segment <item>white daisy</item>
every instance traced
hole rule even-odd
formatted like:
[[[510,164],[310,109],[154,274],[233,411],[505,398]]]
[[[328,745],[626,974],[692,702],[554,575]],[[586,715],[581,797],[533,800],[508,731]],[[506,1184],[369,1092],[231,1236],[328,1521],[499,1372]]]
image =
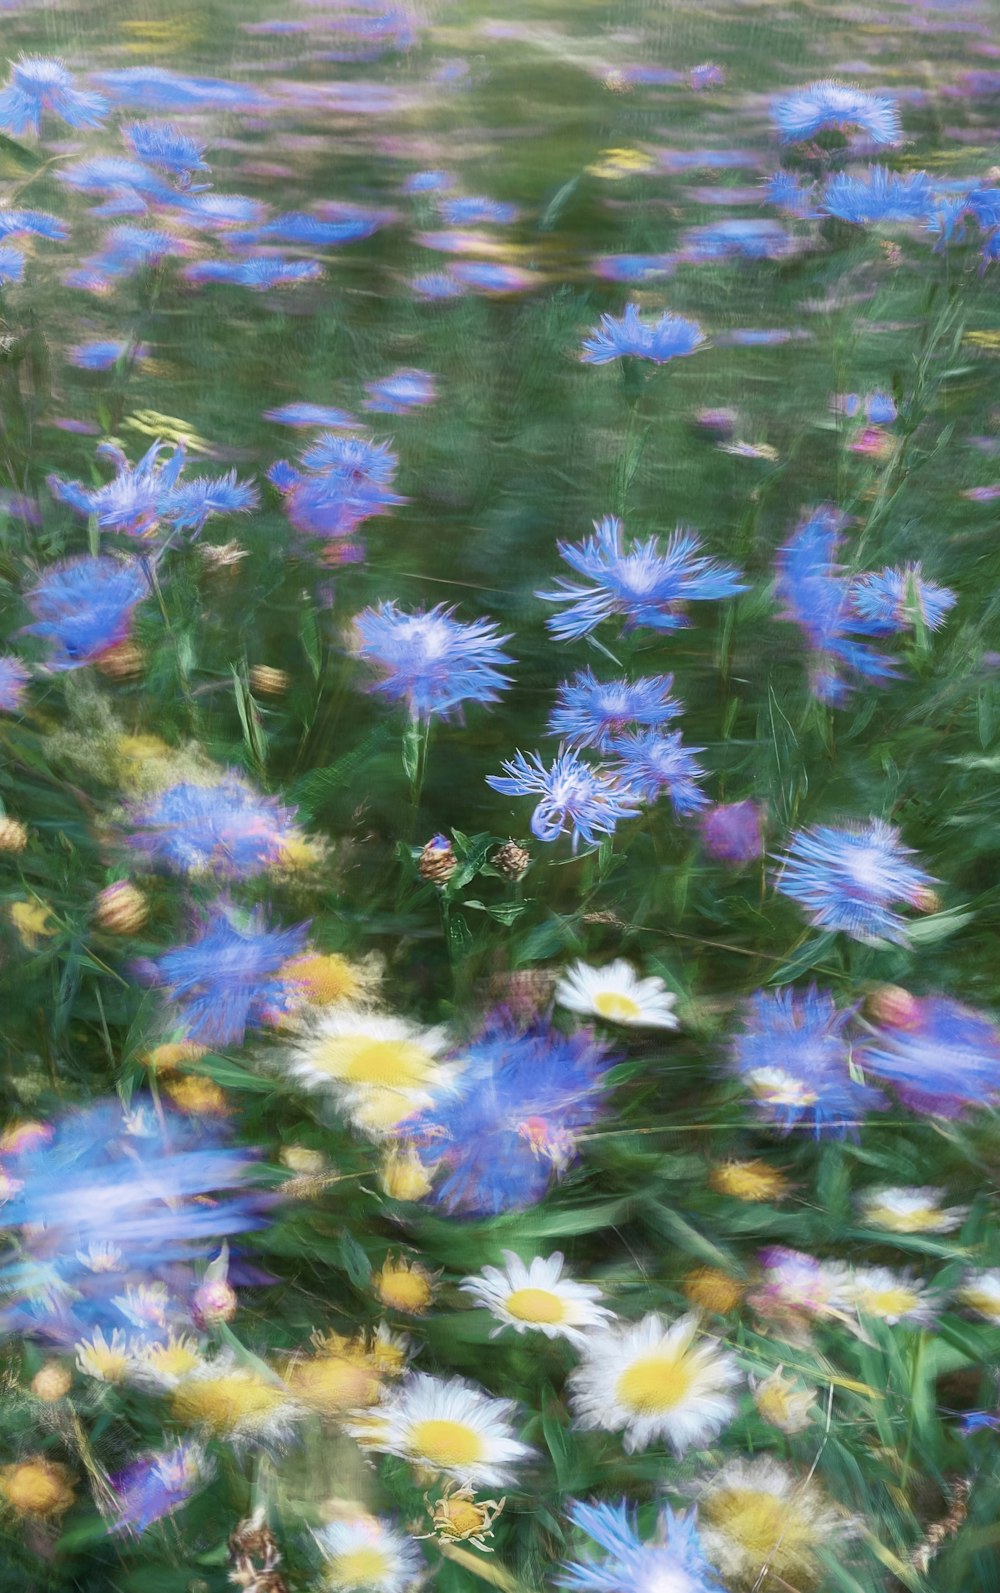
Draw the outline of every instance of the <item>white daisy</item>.
[[[511,1401],[492,1398],[480,1388],[459,1377],[446,1380],[415,1372],[396,1389],[389,1391],[379,1406],[358,1416],[346,1429],[364,1446],[386,1453],[391,1453],[435,1472],[451,1476],[472,1486],[504,1484],[510,1476],[510,1466],[531,1456],[533,1451],[513,1436],[512,1421],[517,1407]]]
[[[344,1114],[361,1130],[373,1138],[382,1138],[407,1117],[430,1106],[441,1089],[451,1088],[458,1066],[441,1060],[452,1042],[445,1028],[422,1028],[402,1018],[344,1006],[324,1013],[291,1054],[288,1070],[308,1088],[330,1090]]]
[[[324,1560],[323,1570],[324,1586],[339,1593],[410,1593],[423,1579],[427,1571],[426,1562],[411,1540],[388,1525],[384,1520],[365,1514],[359,1510],[357,1514],[336,1520],[315,1532],[314,1536]]]
[[[564,1257],[559,1251],[546,1258],[536,1257],[527,1265],[513,1252],[504,1250],[505,1268],[485,1266],[479,1276],[465,1278],[460,1286],[493,1314],[499,1324],[490,1335],[495,1338],[507,1325],[519,1332],[538,1329],[549,1338],[562,1337],[581,1344],[588,1330],[601,1325],[613,1315],[607,1308],[596,1303],[603,1296],[596,1286],[577,1282],[563,1274]]]
[[[857,1268],[849,1274],[841,1289],[839,1303],[864,1315],[880,1319],[891,1325],[903,1322],[916,1325],[930,1325],[935,1319],[934,1302],[926,1295],[924,1282],[905,1273],[896,1273],[886,1267]]]
[[[131,1370],[131,1357],[124,1333],[118,1329],[113,1330],[110,1339],[106,1338],[101,1328],[97,1328],[90,1339],[81,1340],[75,1345],[77,1366],[85,1374],[101,1381],[117,1384],[125,1380]]]
[[[961,1287],[957,1290],[956,1297],[961,1304],[993,1322],[1000,1322],[1000,1269],[991,1269],[969,1275]]]
[[[618,1323],[586,1337],[581,1365],[570,1374],[571,1402],[579,1427],[623,1432],[626,1453],[645,1448],[661,1437],[679,1454],[717,1434],[734,1416],[737,1404],[727,1390],[742,1379],[734,1358],[720,1350],[716,1341],[699,1334],[699,1318],[691,1313],[670,1324],[654,1312],[637,1323]]]
[[[199,1342],[192,1335],[170,1331],[164,1340],[134,1340],[131,1349],[130,1380],[138,1386],[159,1393],[173,1389],[183,1378],[210,1364]]]
[[[858,1199],[861,1218],[873,1226],[893,1233],[914,1234],[951,1232],[961,1226],[970,1211],[968,1206],[942,1208],[945,1192],[932,1186],[880,1188],[864,1191]]]
[[[566,970],[555,991],[556,1002],[572,1011],[627,1026],[676,1029],[679,1022],[672,1011],[677,999],[658,977],[638,978],[632,965],[626,959],[619,959],[599,969],[580,961]]]
[[[857,1525],[827,1499],[817,1486],[808,1479],[800,1479],[782,1465],[767,1457],[749,1461],[731,1460],[699,1490],[698,1530],[705,1556],[719,1568],[729,1587],[748,1590],[771,1584],[797,1588],[815,1582],[817,1574],[816,1549],[836,1533],[838,1540],[857,1533]]]

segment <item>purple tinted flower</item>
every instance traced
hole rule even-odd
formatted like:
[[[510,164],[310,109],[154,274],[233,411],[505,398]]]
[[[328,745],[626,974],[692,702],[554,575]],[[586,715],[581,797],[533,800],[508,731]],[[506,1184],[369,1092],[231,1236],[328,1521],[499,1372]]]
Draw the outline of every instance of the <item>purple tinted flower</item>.
[[[431,373],[419,369],[401,368],[390,375],[365,384],[367,396],[363,406],[366,410],[383,413],[404,414],[412,409],[433,403],[437,398],[436,379]]]
[[[672,675],[641,677],[633,681],[623,678],[601,681],[587,668],[559,687],[556,704],[550,717],[548,731],[574,748],[591,747],[607,752],[622,731],[633,726],[660,727],[682,713],[681,704],[670,695],[673,683]]]
[[[461,285],[483,293],[505,294],[529,290],[540,280],[535,274],[512,265],[483,261],[463,261],[452,264],[450,270],[452,278]]]
[[[160,457],[165,445],[157,440],[135,466],[130,465],[123,452],[115,444],[101,444],[95,452],[115,464],[117,473],[113,480],[101,488],[88,488],[79,482],[65,481],[53,474],[47,480],[52,494],[86,516],[95,516],[100,529],[136,537],[149,537],[161,522],[197,534],[212,515],[246,512],[258,503],[256,491],[251,485],[238,482],[233,471],[220,478],[198,478],[186,483],[180,480],[185,464],[185,448],[179,444],[164,461]]]
[[[765,201],[799,219],[817,219],[822,213],[815,208],[816,189],[815,184],[803,185],[793,173],[781,170],[770,176],[765,185]]]
[[[517,219],[518,210],[515,205],[482,197],[456,197],[439,201],[438,208],[443,220],[450,226],[463,226],[485,224],[509,224]]]
[[[427,170],[411,174],[404,182],[403,191],[409,194],[434,193],[439,192],[454,185],[454,177],[449,172],[438,170]]]
[[[304,452],[301,458],[304,474],[281,460],[269,469],[267,476],[285,497],[287,514],[292,525],[304,535],[328,539],[350,536],[364,520],[406,500],[389,490],[399,461],[387,443],[368,438],[349,437],[333,432],[323,432]]]
[[[886,1105],[880,1091],[860,1083],[850,1072],[851,1046],[844,1031],[854,1015],[854,1008],[838,1010],[830,993],[812,986],[800,993],[786,987],[773,992],[755,992],[746,1009],[743,1032],[733,1041],[732,1064],[767,1121],[785,1133],[800,1125],[809,1126],[818,1139],[823,1133],[843,1134],[855,1129],[866,1112]]]
[[[214,1466],[201,1444],[189,1439],[181,1442],[168,1450],[143,1456],[109,1479],[115,1498],[115,1522],[111,1530],[115,1533],[127,1531],[142,1534],[153,1523],[168,1516],[188,1501],[211,1477]]]
[[[640,282],[670,276],[674,269],[677,256],[665,254],[621,254],[596,257],[593,262],[594,273],[605,280],[623,282]]]
[[[970,1107],[993,1104],[1000,1093],[1000,1034],[984,1014],[945,997],[931,996],[910,999],[903,1023],[882,1025],[860,1053],[861,1064],[892,1086],[906,1105],[914,1111],[954,1118]]]
[[[184,268],[183,274],[187,280],[197,285],[220,283],[244,287],[257,292],[267,291],[276,287],[291,286],[316,279],[322,275],[322,268],[317,262],[287,261],[264,257],[233,260],[198,261]]]
[[[215,784],[203,785],[184,782],[166,788],[133,811],[131,817],[139,832],[131,836],[132,844],[150,859],[171,871],[196,874],[206,872],[244,878],[261,872],[279,859],[294,830],[294,810],[280,806],[276,800],[256,792],[231,771]]]
[[[143,230],[129,225],[112,229],[107,235],[104,247],[96,253],[84,259],[80,268],[64,275],[63,280],[66,285],[97,293],[110,291],[113,280],[127,279],[143,269],[155,266],[168,256],[184,253],[185,245],[174,240],[167,233]]]
[[[691,88],[698,91],[711,87],[724,85],[725,81],[725,73],[722,67],[714,63],[706,62],[692,68],[688,74],[688,83]]]
[[[49,112],[73,127],[94,127],[100,124],[109,109],[107,100],[103,96],[78,90],[70,73],[59,59],[22,56],[19,62],[12,63],[8,86],[0,92],[0,127],[18,136],[30,131],[39,136],[43,112]]]
[[[856,86],[832,80],[816,81],[774,101],[771,110],[772,119],[784,143],[810,139],[823,130],[859,127],[875,144],[890,145],[901,142],[902,132],[897,104],[890,98],[869,93]]]
[[[302,402],[291,402],[280,407],[263,411],[263,418],[275,423],[295,428],[309,429],[315,427],[346,429],[357,428],[359,423],[347,412],[328,406]]]
[[[378,671],[381,678],[371,687],[395,703],[405,704],[414,720],[453,716],[467,702],[494,703],[511,680],[497,666],[512,662],[501,646],[510,636],[497,634],[497,627],[491,621],[458,622],[444,605],[410,614],[402,612],[393,601],[365,610],[355,617],[355,655]]]
[[[20,712],[30,678],[30,672],[18,658],[12,655],[0,655],[0,712],[9,713]]]
[[[842,931],[857,940],[875,944],[886,942],[906,944],[905,921],[892,909],[897,902],[920,908],[925,905],[932,878],[907,860],[915,854],[901,844],[898,830],[876,817],[848,829],[824,825],[794,832],[776,880],[776,888],[800,904],[814,926],[825,931]]]
[[[604,1076],[616,1058],[585,1028],[568,1037],[542,1021],[524,1033],[502,1015],[493,1019],[481,1035],[462,1049],[463,1068],[455,1093],[406,1123],[406,1133],[417,1145],[422,1159],[440,1173],[433,1199],[448,1211],[479,1219],[530,1206],[542,1199],[555,1175],[560,1177],[576,1157],[579,1134],[598,1118],[603,1108]]]
[[[340,220],[324,220],[305,212],[290,212],[248,231],[233,233],[229,239],[233,246],[253,246],[270,243],[287,243],[316,248],[328,247],[362,240],[372,235],[380,227],[380,218],[376,215],[370,216],[360,215]]]
[[[568,604],[565,612],[546,621],[549,629],[560,641],[582,637],[615,613],[623,615],[628,629],[643,626],[666,632],[691,625],[682,609],[689,602],[724,598],[746,590],[737,570],[700,553],[701,542],[696,534],[677,530],[665,545],[658,537],[632,543],[627,542],[621,521],[612,516],[595,523],[596,535],[577,545],[561,542],[557,546],[563,560],[594,584],[580,587],[561,577],[557,590],[535,594],[544,601]]]
[[[763,849],[763,809],[750,799],[729,804],[718,804],[707,809],[701,816],[701,831],[703,844],[709,855],[725,863],[739,866],[761,856]]]
[[[141,566],[135,561],[120,562],[108,557],[86,557],[67,560],[49,567],[25,597],[37,621],[23,629],[52,643],[53,649],[48,668],[59,672],[87,665],[128,637],[134,608],[148,595],[148,580]]]
[[[194,172],[207,172],[210,168],[204,160],[204,145],[182,133],[174,125],[153,121],[131,123],[122,128],[123,137],[135,156],[140,161],[165,170],[189,182]]]
[[[117,104],[131,105],[143,111],[206,110],[225,110],[250,111],[267,107],[270,102],[266,95],[246,85],[218,79],[188,76],[162,68],[143,66],[94,74],[102,87]]]
[[[679,818],[688,815],[707,805],[709,800],[696,783],[706,775],[694,754],[705,749],[685,747],[680,732],[661,734],[654,730],[622,734],[614,739],[615,760],[611,766],[620,783],[644,802],[654,803],[664,791]]]
[[[933,631],[939,629],[957,599],[952,591],[924,578],[918,563],[899,568],[886,568],[877,572],[868,572],[853,579],[850,586],[850,600],[855,611],[875,634],[887,634],[914,629],[918,623]]]
[[[580,840],[593,845],[597,835],[612,835],[619,821],[635,817],[639,810],[636,795],[622,786],[606,766],[586,764],[573,750],[561,750],[548,768],[537,753],[526,755],[518,751],[513,759],[503,761],[506,776],[487,776],[487,783],[495,790],[511,796],[537,795],[541,798],[532,815],[531,830],[542,841],[554,841],[564,829],[572,831],[574,852]]]
[[[242,1045],[247,1028],[256,1028],[293,1008],[301,988],[293,977],[282,974],[285,965],[304,948],[308,925],[276,930],[267,929],[262,912],[240,916],[226,904],[216,904],[194,940],[165,953],[155,963],[156,981],[181,1008],[188,1038],[205,1044]]]
[[[644,322],[640,317],[638,306],[629,303],[620,319],[606,313],[601,316],[600,325],[584,340],[581,358],[584,363],[605,364],[626,356],[647,359],[660,365],[674,358],[691,354],[704,344],[706,340],[698,323],[665,311],[655,323]]]
[[[889,223],[920,223],[934,210],[934,191],[925,173],[921,171],[901,174],[879,165],[869,166],[866,176],[855,176],[846,172],[837,173],[826,183],[821,202],[823,212],[854,225]]]
[[[146,346],[135,346],[123,341],[97,341],[72,347],[67,352],[67,360],[73,365],[84,370],[102,371],[110,369],[134,346],[136,357],[141,357],[140,348]]]
[[[460,296],[464,290],[462,284],[446,272],[434,272],[424,274],[412,279],[411,286],[418,297],[433,300],[447,299]]]
[[[783,227],[773,221],[749,218],[735,218],[716,221],[709,224],[688,229],[681,237],[681,252],[684,259],[696,263],[724,261],[737,258],[752,259],[778,259],[790,253],[794,247],[794,241]]]
[[[214,232],[237,226],[245,226],[260,221],[266,213],[266,206],[261,202],[243,195],[205,192],[174,195],[173,203],[188,224],[203,231]],[[230,234],[229,239],[235,238],[235,234]]]
[[[94,214],[144,213],[150,203],[169,205],[177,201],[174,192],[161,176],[141,161],[117,155],[85,158],[59,168],[56,174],[59,181],[82,192],[106,195],[108,202],[95,210]]]
[[[635,1519],[624,1500],[616,1506],[604,1502],[592,1505],[572,1503],[569,1512],[572,1522],[605,1552],[606,1558],[599,1562],[569,1562],[556,1584],[579,1593],[658,1593],[725,1593],[715,1571],[705,1558],[694,1515],[678,1516],[668,1506],[662,1510],[654,1539],[646,1543],[640,1538]]]

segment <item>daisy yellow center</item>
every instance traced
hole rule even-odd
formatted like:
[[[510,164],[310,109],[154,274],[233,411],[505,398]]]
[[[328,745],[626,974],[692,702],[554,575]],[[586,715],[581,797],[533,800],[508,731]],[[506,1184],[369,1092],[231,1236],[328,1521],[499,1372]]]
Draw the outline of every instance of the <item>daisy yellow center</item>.
[[[339,1585],[352,1588],[379,1585],[391,1575],[393,1567],[390,1557],[382,1550],[368,1545],[338,1555],[328,1568],[331,1585],[335,1587]]]
[[[330,1356],[304,1362],[291,1369],[288,1375],[289,1384],[300,1397],[313,1407],[328,1414],[339,1414],[356,1407],[370,1406],[377,1400],[379,1392],[379,1379],[371,1368],[340,1356]]]
[[[395,1039],[377,1039],[362,1034],[331,1038],[321,1048],[316,1059],[318,1068],[348,1083],[392,1090],[408,1090],[421,1085],[427,1077],[432,1065],[432,1059],[425,1049],[411,1041]]]
[[[615,991],[601,991],[594,996],[593,1006],[598,1015],[611,1021],[626,1022],[633,1021],[641,1015],[641,1008],[631,997]]]
[[[392,1308],[403,1311],[423,1312],[430,1303],[432,1298],[431,1284],[423,1273],[415,1270],[383,1270],[379,1278],[377,1291],[382,1302]]]
[[[787,1189],[787,1181],[783,1174],[763,1163],[747,1162],[723,1164],[715,1168],[710,1176],[710,1186],[717,1191],[747,1202],[766,1201],[780,1197]]]
[[[304,983],[309,999],[322,1004],[330,1004],[352,1000],[360,991],[361,983],[352,965],[339,954],[315,954],[299,958],[287,965],[288,975]]]
[[[196,1350],[184,1342],[170,1342],[153,1348],[147,1354],[148,1365],[155,1371],[168,1376],[181,1377],[194,1370],[199,1363],[200,1358]]]
[[[411,1430],[409,1448],[415,1457],[442,1468],[456,1468],[477,1464],[485,1458],[485,1446],[481,1435],[465,1423],[444,1419],[427,1419],[416,1423]]]
[[[222,1377],[182,1383],[174,1392],[171,1403],[174,1416],[183,1421],[201,1423],[220,1433],[228,1432],[242,1423],[266,1419],[283,1403],[286,1397],[282,1389],[251,1378]]]
[[[129,1367],[128,1357],[122,1350],[109,1346],[86,1346],[81,1355],[85,1370],[108,1382],[119,1382],[123,1380]]]
[[[682,1357],[662,1355],[650,1355],[635,1361],[619,1376],[616,1388],[617,1399],[631,1412],[640,1416],[652,1416],[674,1409],[690,1394],[693,1382],[692,1370]]]
[[[481,1531],[486,1524],[487,1516],[482,1507],[464,1499],[440,1500],[434,1512],[436,1522],[445,1522],[455,1537],[466,1537]]]
[[[762,1490],[733,1488],[721,1490],[705,1499],[701,1512],[712,1526],[724,1532],[750,1557],[762,1564],[772,1559],[776,1545],[799,1525],[787,1499]]]
[[[1000,1320],[1000,1294],[990,1293],[972,1286],[960,1291],[960,1297],[962,1302],[986,1317],[996,1320]]]
[[[42,1515],[62,1512],[72,1501],[72,1493],[67,1484],[64,1468],[49,1465],[43,1461],[30,1461],[6,1470],[2,1486],[2,1492],[14,1508],[27,1514]]]
[[[903,1315],[912,1310],[918,1303],[918,1297],[915,1292],[904,1287],[889,1287],[891,1288],[862,1290],[858,1300],[859,1308],[869,1314],[886,1317]]]
[[[520,1321],[543,1324],[556,1324],[564,1322],[566,1318],[565,1302],[556,1294],[547,1290],[527,1287],[513,1291],[505,1302],[507,1312]]]
[[[870,1215],[873,1222],[892,1231],[903,1233],[917,1233],[935,1230],[942,1219],[940,1211],[932,1207],[917,1208],[906,1211],[899,1211],[886,1207],[877,1207],[872,1209]]]

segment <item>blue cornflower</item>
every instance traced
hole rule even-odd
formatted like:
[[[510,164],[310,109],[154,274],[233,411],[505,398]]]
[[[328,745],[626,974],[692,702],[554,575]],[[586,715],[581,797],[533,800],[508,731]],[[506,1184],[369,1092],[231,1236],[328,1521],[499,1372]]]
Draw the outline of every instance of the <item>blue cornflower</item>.
[[[461,296],[464,291],[463,285],[445,271],[438,271],[419,275],[412,279],[410,285],[418,297],[430,300],[442,300]]]
[[[304,948],[308,925],[275,930],[268,929],[261,911],[241,916],[226,904],[216,904],[194,941],[164,953],[154,964],[157,982],[182,1009],[187,1037],[193,1041],[221,1045],[242,1044],[247,1028],[256,1028],[291,1009],[302,986],[282,972],[286,964]]]
[[[513,265],[499,262],[471,261],[457,261],[451,265],[450,272],[455,281],[462,286],[485,293],[503,294],[526,291],[536,284],[539,279],[530,272]]]
[[[99,444],[95,453],[117,466],[114,480],[97,489],[51,475],[47,481],[52,494],[84,515],[95,517],[101,530],[138,537],[149,537],[162,522],[197,535],[211,515],[249,511],[257,504],[257,492],[251,485],[238,482],[233,471],[219,478],[197,478],[187,483],[180,480],[187,459],[183,445],[178,445],[164,461],[160,458],[165,443],[157,440],[134,467],[116,444]]]
[[[23,280],[25,265],[25,259],[22,253],[16,248],[12,246],[0,246],[0,286],[6,285],[10,283],[19,283]]]
[[[715,1571],[704,1556],[694,1514],[676,1515],[668,1506],[662,1510],[655,1538],[647,1543],[640,1538],[634,1516],[623,1499],[617,1506],[604,1503],[590,1505],[574,1502],[569,1509],[570,1520],[608,1555],[599,1563],[569,1562],[557,1584],[576,1593],[725,1593]]]
[[[345,411],[329,406],[300,401],[294,401],[263,412],[263,418],[275,423],[295,428],[325,427],[347,429],[358,426],[358,422]]]
[[[838,1010],[831,994],[812,986],[800,993],[787,987],[771,992],[757,991],[750,999],[745,1014],[743,1031],[732,1043],[732,1064],[768,1122],[785,1133],[800,1125],[809,1126],[817,1139],[824,1133],[842,1134],[854,1128],[866,1112],[886,1105],[881,1092],[858,1081],[851,1073],[851,1044],[845,1032],[854,1015],[854,1008]]]
[[[278,860],[294,832],[294,811],[253,790],[239,775],[231,771],[215,784],[205,785],[184,782],[168,787],[132,811],[131,817],[139,832],[131,837],[132,844],[154,862],[180,874],[210,872],[242,878],[257,874]]]
[[[503,1014],[493,1017],[481,1034],[461,1050],[462,1069],[455,1092],[403,1125],[406,1136],[414,1141],[425,1164],[438,1168],[440,1176],[432,1198],[449,1211],[482,1218],[533,1205],[544,1197],[554,1173],[560,1177],[576,1157],[578,1137],[603,1111],[604,1075],[616,1060],[590,1030],[581,1029],[568,1037],[541,1020],[524,1033]]]
[[[865,401],[865,414],[870,423],[874,425],[885,425],[892,424],[897,419],[898,413],[896,403],[890,394],[876,391],[867,395]]]
[[[916,1111],[947,1117],[956,1117],[969,1107],[994,1105],[1000,1093],[1000,1035],[986,1015],[946,997],[930,996],[921,998],[910,997],[896,1023],[882,1023],[874,1037],[865,1044],[860,1053],[860,1063],[893,1087],[906,1105]]]
[[[681,252],[684,259],[696,263],[723,261],[738,258],[755,260],[782,258],[794,249],[794,241],[785,229],[774,221],[752,218],[725,219],[689,229],[681,237]]]
[[[266,291],[279,286],[289,286],[316,279],[322,275],[322,267],[315,261],[286,261],[263,257],[237,260],[221,260],[196,262],[184,268],[183,274],[188,281],[200,285],[206,283],[221,283],[245,287],[253,291]]]
[[[151,66],[140,66],[95,74],[102,87],[117,104],[128,104],[144,111],[170,111],[187,109],[252,111],[266,108],[272,103],[266,94],[249,86],[220,79],[190,76]]]
[[[415,173],[407,177],[403,185],[403,191],[409,194],[418,194],[439,192],[453,185],[454,179],[450,173],[440,170],[427,170]]]
[[[698,323],[666,311],[652,324],[641,320],[637,304],[628,304],[620,319],[606,313],[601,316],[600,325],[584,340],[581,358],[584,363],[604,364],[626,356],[648,359],[658,364],[692,353],[704,344],[706,339]]]
[[[658,733],[655,729],[619,735],[614,742],[614,761],[610,766],[620,784],[644,802],[653,803],[665,791],[678,817],[689,815],[708,805],[709,799],[696,783],[706,775],[694,754],[705,749],[685,747],[680,732]]]
[[[167,1450],[142,1456],[109,1479],[114,1498],[114,1524],[110,1530],[114,1533],[126,1531],[141,1534],[153,1523],[166,1517],[187,1502],[211,1477],[215,1467],[203,1446],[195,1440],[185,1439]]]
[[[25,598],[37,621],[23,629],[51,642],[54,650],[48,667],[59,672],[87,665],[128,637],[134,608],[149,594],[148,578],[140,565],[133,561],[123,562],[107,557],[80,557],[49,566]]]
[[[838,666],[845,667],[869,682],[882,683],[896,677],[895,665],[858,637],[883,634],[852,603],[852,584],[835,561],[843,519],[837,510],[822,505],[804,520],[778,555],[776,591],[783,604],[782,617],[799,626],[813,655],[812,690],[823,701],[836,705],[843,703],[849,689],[839,677]]]
[[[122,130],[124,139],[138,160],[163,169],[189,182],[193,173],[210,171],[204,159],[204,145],[182,133],[174,125],[153,121],[146,121],[125,125]]]
[[[90,343],[74,346],[67,350],[67,358],[70,363],[81,369],[97,371],[105,371],[114,366],[125,354],[131,346],[125,341],[95,341]]]
[[[0,712],[15,713],[20,711],[30,678],[30,672],[18,658],[12,655],[0,655]]]
[[[170,493],[163,507],[164,517],[179,531],[189,531],[195,538],[211,516],[250,512],[259,502],[256,487],[237,480],[235,469],[218,478],[199,477],[179,482]]]
[[[8,86],[0,92],[0,127],[18,136],[28,131],[40,135],[43,112],[49,111],[72,127],[94,127],[100,124],[109,109],[108,101],[101,95],[78,90],[70,73],[59,59],[22,56],[18,63],[12,63]]]
[[[363,406],[366,410],[383,413],[403,414],[412,409],[433,403],[437,397],[435,376],[425,370],[402,368],[387,376],[365,384],[367,396]]]
[[[245,226],[258,223],[266,213],[266,206],[260,201],[244,195],[225,193],[197,191],[173,196],[172,204],[183,216],[186,223],[203,231],[217,231],[240,225]]]
[[[303,535],[322,538],[339,538],[350,535],[364,520],[406,500],[390,490],[399,459],[387,443],[325,431],[301,454],[302,472],[280,460],[267,471],[268,477],[284,496],[290,523]]]
[[[531,819],[532,833],[542,841],[554,841],[566,828],[572,832],[574,852],[581,840],[594,845],[597,835],[612,835],[618,822],[635,817],[639,810],[635,794],[621,785],[607,766],[586,764],[573,750],[561,750],[547,768],[538,753],[527,755],[518,751],[513,759],[503,761],[506,776],[487,776],[487,783],[495,790],[513,796],[536,795],[540,797]]]
[[[58,180],[82,192],[107,195],[109,202],[93,211],[98,215],[145,212],[148,202],[170,205],[176,202],[176,195],[160,174],[141,161],[118,155],[85,158],[62,167],[56,173]]]
[[[595,274],[606,280],[622,282],[642,282],[672,275],[678,256],[665,254],[622,254],[596,257],[592,263]]]
[[[63,241],[69,236],[69,229],[62,220],[46,212],[18,209],[11,209],[0,212],[0,238],[5,239],[27,235],[33,235],[53,241]]]
[[[898,106],[892,99],[864,91],[860,87],[831,80],[816,81],[774,101],[771,110],[772,119],[784,142],[802,141],[828,129],[861,128],[875,144],[891,145],[901,142],[902,134]]]
[[[828,932],[841,930],[856,940],[877,944],[885,941],[906,944],[905,922],[893,908],[899,902],[926,909],[932,878],[907,860],[915,854],[900,843],[899,830],[874,817],[849,829],[824,825],[794,832],[776,880],[777,889],[800,904],[815,927]]]
[[[80,268],[65,274],[63,280],[66,285],[97,293],[106,293],[111,287],[113,279],[125,280],[145,268],[156,266],[169,255],[183,253],[184,246],[176,242],[165,232],[147,231],[131,226],[120,226],[109,231],[102,249],[82,261]]]
[[[934,189],[923,171],[901,174],[879,165],[872,165],[865,176],[855,176],[845,172],[837,173],[829,179],[823,191],[821,206],[823,212],[855,225],[877,224],[882,222],[909,223],[923,222],[934,209]]]
[[[799,219],[817,219],[821,213],[815,208],[816,190],[815,184],[803,185],[795,174],[780,169],[766,181],[764,189],[765,201]]]
[[[362,611],[354,620],[356,656],[379,671],[380,678],[371,687],[395,703],[405,704],[414,720],[429,720],[432,716],[450,717],[459,712],[465,702],[494,703],[511,680],[499,667],[512,661],[502,648],[510,635],[498,635],[496,624],[482,619],[469,623],[460,623],[442,603],[431,610],[405,614],[392,600]]]
[[[231,234],[228,241],[234,246],[253,246],[263,243],[287,243],[310,247],[327,247],[363,240],[378,230],[381,224],[380,215],[358,215],[338,220],[324,220],[306,212],[291,212],[279,216],[251,230]]]
[[[455,197],[438,201],[438,209],[445,223],[450,226],[462,226],[483,224],[509,224],[517,219],[518,207],[511,203],[498,201],[484,197]]]
[[[559,686],[556,704],[549,719],[548,732],[575,748],[591,747],[607,752],[621,731],[633,726],[659,727],[680,715],[683,706],[671,695],[673,675],[641,677],[633,681],[623,678],[601,681],[587,668]]]
[[[583,588],[561,578],[556,591],[536,593],[543,601],[569,604],[566,612],[548,620],[546,625],[559,640],[573,640],[587,634],[612,614],[623,614],[628,629],[641,625],[666,632],[691,625],[682,608],[690,601],[724,598],[746,590],[735,568],[700,554],[700,540],[695,533],[677,530],[665,545],[656,537],[627,544],[621,520],[608,516],[595,524],[596,535],[577,545],[559,542],[558,550],[565,563],[595,584]]]
[[[850,586],[850,601],[856,612],[875,634],[889,634],[912,629],[919,623],[931,630],[938,630],[957,600],[955,593],[923,577],[920,563],[898,568],[885,568],[881,571],[865,573],[853,579]]]

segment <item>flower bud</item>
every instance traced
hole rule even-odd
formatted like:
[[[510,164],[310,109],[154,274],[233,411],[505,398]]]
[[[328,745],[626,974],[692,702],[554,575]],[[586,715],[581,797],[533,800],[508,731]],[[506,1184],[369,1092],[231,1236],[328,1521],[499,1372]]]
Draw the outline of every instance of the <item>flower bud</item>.
[[[95,660],[95,666],[102,675],[111,680],[126,680],[138,678],[145,669],[146,655],[140,647],[130,640],[125,640],[110,648]]]
[[[146,920],[148,913],[146,898],[140,890],[128,880],[122,880],[113,883],[101,890],[97,896],[94,915],[96,923],[104,930],[117,934],[128,934],[136,932]]]
[[[45,1364],[35,1375],[30,1384],[31,1392],[39,1399],[46,1403],[54,1403],[66,1395],[72,1384],[72,1375],[68,1368],[59,1362],[53,1361]]]
[[[897,1028],[912,1028],[920,1022],[920,1000],[902,987],[891,985],[880,986],[868,999],[865,1009],[874,1022]]]
[[[28,831],[25,825],[13,818],[2,816],[0,820],[0,852],[19,853],[25,849],[28,839]]]
[[[401,1149],[394,1149],[386,1158],[380,1170],[379,1181],[384,1192],[392,1199],[403,1201],[417,1201],[424,1198],[432,1189],[432,1181],[415,1148],[409,1146]]]
[[[532,859],[530,852],[512,839],[504,843],[492,857],[491,862],[502,876],[512,882],[518,882],[524,875],[530,866]]]
[[[191,1314],[196,1326],[203,1329],[212,1325],[232,1320],[238,1308],[238,1299],[235,1291],[225,1279],[205,1279],[194,1292],[191,1301]]]
[[[443,885],[457,869],[457,863],[450,840],[443,835],[437,834],[423,847],[418,860],[418,874],[426,881]]]

